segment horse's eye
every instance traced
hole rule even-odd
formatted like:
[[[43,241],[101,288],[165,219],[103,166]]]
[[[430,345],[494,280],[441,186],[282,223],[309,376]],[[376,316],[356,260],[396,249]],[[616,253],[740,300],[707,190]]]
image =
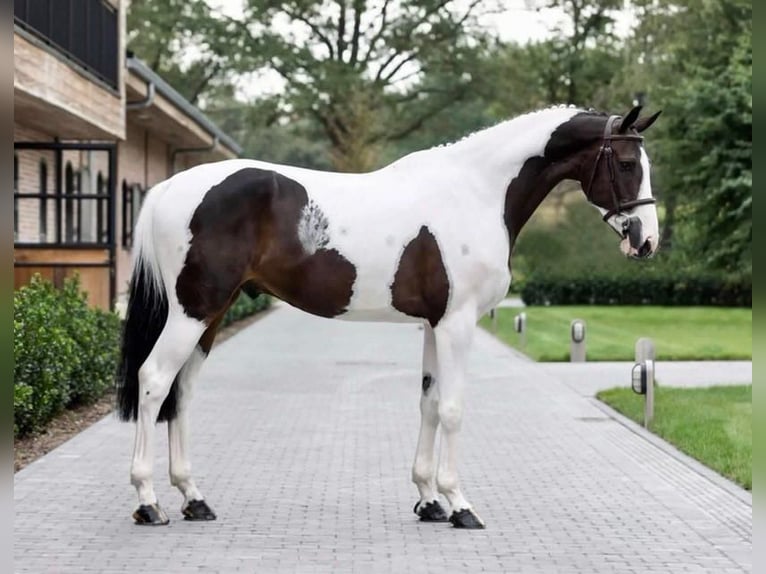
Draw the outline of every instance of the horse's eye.
[[[620,171],[625,172],[629,172],[633,170],[635,166],[635,162],[631,161],[620,161],[619,163]]]

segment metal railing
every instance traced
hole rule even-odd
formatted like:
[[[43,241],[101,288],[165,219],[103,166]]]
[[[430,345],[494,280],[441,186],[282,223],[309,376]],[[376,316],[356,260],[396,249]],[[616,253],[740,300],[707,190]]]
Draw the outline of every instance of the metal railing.
[[[118,82],[119,46],[118,11],[104,0],[14,0],[14,23],[63,54],[111,87],[117,89]]]

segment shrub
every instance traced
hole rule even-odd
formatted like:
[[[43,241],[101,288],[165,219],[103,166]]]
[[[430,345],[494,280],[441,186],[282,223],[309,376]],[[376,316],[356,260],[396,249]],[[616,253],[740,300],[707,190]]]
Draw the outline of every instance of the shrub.
[[[222,322],[221,326],[223,327],[268,308],[271,306],[271,300],[269,296],[265,294],[261,294],[254,298],[252,298],[243,292],[241,292],[237,299],[227,312]]]
[[[35,275],[29,284],[14,293],[14,435],[21,436],[41,429],[57,414],[67,407],[95,401],[112,385],[119,351],[119,319],[113,314],[89,308],[76,277],[67,280],[61,290]]]
[[[722,276],[703,273],[663,272],[658,271],[630,274],[569,276],[552,274],[538,275],[527,279],[522,289],[522,299],[528,305],[573,305],[584,304],[607,305],[615,304],[628,305],[644,304],[678,306],[719,306],[752,307],[752,279],[751,275]]]
[[[80,291],[79,282],[76,278],[66,282],[61,292],[61,301],[68,319],[66,326],[70,336],[74,341],[80,354],[80,361],[73,369],[71,377],[70,407],[94,402],[103,395],[105,391],[113,386],[117,363],[119,359],[120,329],[120,321],[117,315],[89,307],[84,293]]]
[[[18,290],[14,295],[14,434],[22,435],[39,429],[66,406],[69,399],[70,379],[73,369],[78,366],[79,358],[74,343],[63,326],[62,308],[59,304],[59,295],[51,284],[34,277],[29,285]]]

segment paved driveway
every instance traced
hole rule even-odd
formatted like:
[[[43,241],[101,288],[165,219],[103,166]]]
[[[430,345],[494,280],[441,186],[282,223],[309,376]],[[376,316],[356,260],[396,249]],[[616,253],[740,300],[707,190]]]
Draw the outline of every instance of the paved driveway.
[[[752,500],[748,494],[659,447],[609,416],[592,401],[540,365],[522,360],[484,332],[478,335],[470,366],[461,472],[465,493],[488,524],[485,531],[458,531],[445,524],[420,524],[411,510],[417,495],[409,477],[418,426],[420,331],[414,326],[343,323],[319,319],[282,307],[216,348],[203,370],[193,406],[193,459],[197,480],[220,519],[203,525],[180,520],[181,496],[168,485],[164,427],[156,475],[158,495],[173,521],[167,528],[134,527],[130,518],[136,500],[128,479],[133,427],[108,417],[15,475],[15,568],[16,572],[260,572],[609,572],[746,572],[751,570]]]

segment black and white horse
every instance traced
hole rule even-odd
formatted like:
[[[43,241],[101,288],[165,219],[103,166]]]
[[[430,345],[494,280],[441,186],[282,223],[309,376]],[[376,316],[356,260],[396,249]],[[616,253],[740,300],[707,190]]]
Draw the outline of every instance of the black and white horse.
[[[413,153],[379,170],[363,174],[330,173],[249,160],[232,160],[193,167],[155,186],[148,195],[137,223],[133,273],[123,343],[118,399],[122,419],[138,421],[130,480],[138,491],[139,507],[132,516],[140,524],[165,524],[169,520],[157,502],[152,482],[155,422],[168,420],[171,481],[185,497],[181,512],[189,520],[210,520],[215,518],[192,477],[188,451],[188,405],[195,376],[211,348],[220,320],[240,291],[268,293],[300,309],[319,316],[351,320],[424,323],[425,330],[420,407],[422,418],[412,474],[420,496],[415,511],[423,521],[447,521],[437,493],[445,495],[455,527],[483,528],[483,522],[463,494],[458,479],[458,437],[463,416],[463,394],[466,360],[477,320],[506,296],[511,279],[508,260],[520,230],[551,189],[564,178],[581,182],[587,198],[622,239],[620,247],[627,256],[648,257],[658,248],[659,233],[647,158],[640,135],[660,114],[639,120],[640,107],[621,118],[562,106],[531,113],[473,134],[453,144]],[[443,437],[437,465],[433,449],[439,424]]]

